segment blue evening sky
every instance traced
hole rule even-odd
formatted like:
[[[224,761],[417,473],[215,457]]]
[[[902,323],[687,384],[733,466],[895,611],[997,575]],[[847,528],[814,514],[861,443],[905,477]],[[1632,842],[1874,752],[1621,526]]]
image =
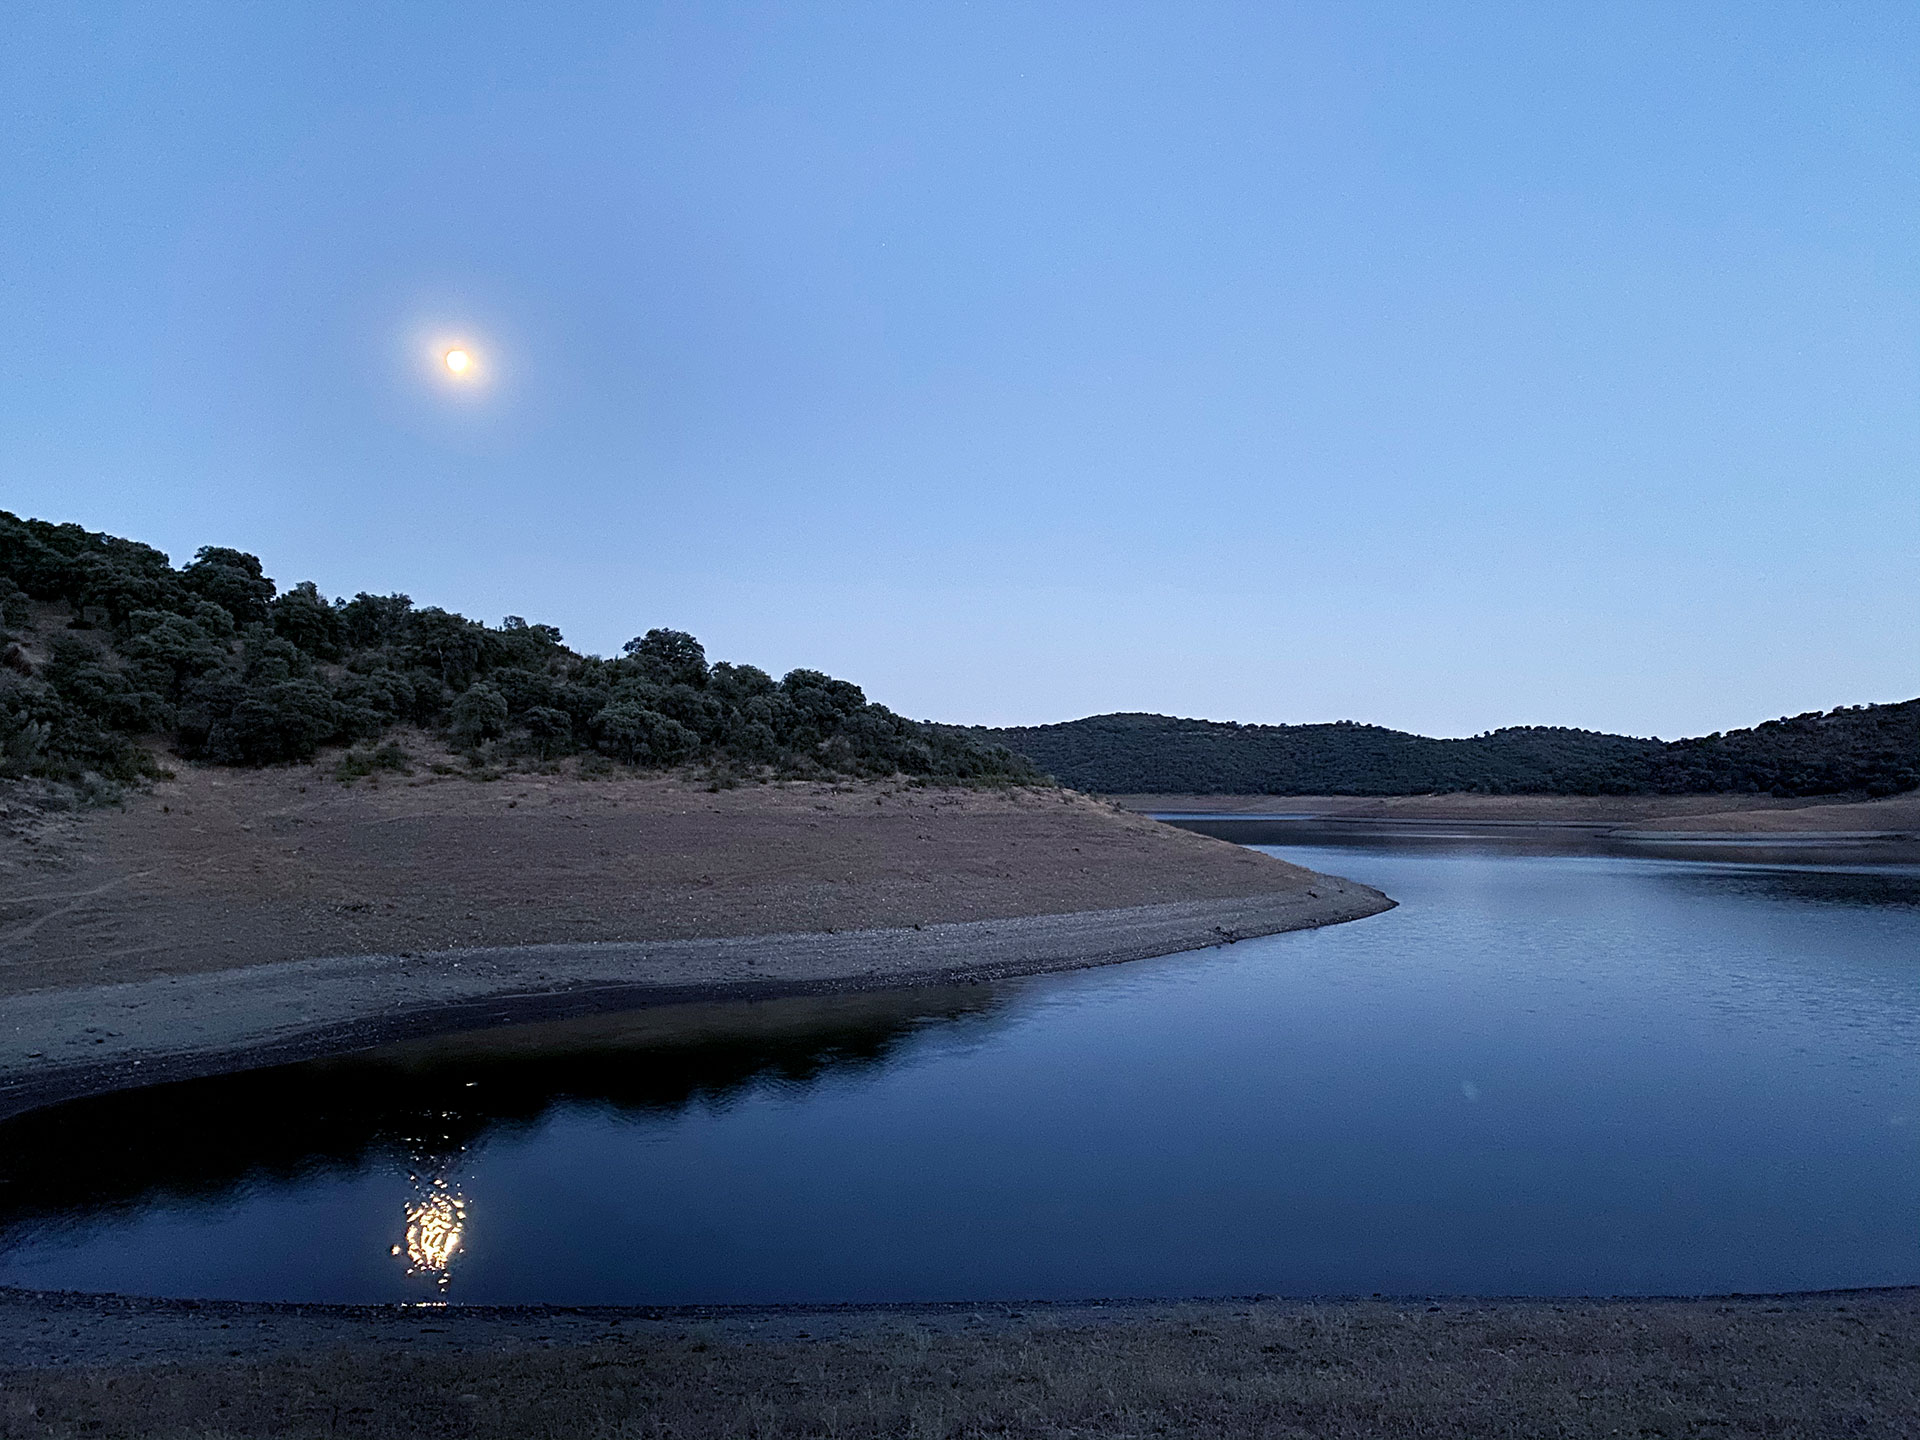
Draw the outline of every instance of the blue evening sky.
[[[255,550],[282,584],[312,577],[329,594],[392,590],[489,619],[518,612],[602,654],[654,624],[695,631],[714,657],[830,669],[912,716],[1033,723],[1122,708],[1267,722],[1354,718],[1441,734],[1547,722],[1676,736],[1813,708],[1920,694],[1920,7],[1900,3],[1048,3],[116,5],[25,0],[0,31],[0,507],[146,539],[183,561],[208,542]],[[454,339],[472,345],[482,381],[455,387],[433,370]]]

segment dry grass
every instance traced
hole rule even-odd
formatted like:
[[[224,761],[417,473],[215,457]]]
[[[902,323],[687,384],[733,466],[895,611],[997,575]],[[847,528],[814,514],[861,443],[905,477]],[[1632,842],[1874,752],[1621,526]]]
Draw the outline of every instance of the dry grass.
[[[0,1377],[0,1437],[515,1437],[1042,1437],[1101,1436],[1289,1437],[1920,1436],[1920,1299],[1912,1291],[1775,1301],[1558,1303],[1228,1302],[1038,1312],[966,1326],[886,1312],[819,1338],[759,1338],[740,1320],[654,1325],[626,1339],[551,1348],[441,1346],[415,1352],[395,1341],[227,1364],[19,1371]]]

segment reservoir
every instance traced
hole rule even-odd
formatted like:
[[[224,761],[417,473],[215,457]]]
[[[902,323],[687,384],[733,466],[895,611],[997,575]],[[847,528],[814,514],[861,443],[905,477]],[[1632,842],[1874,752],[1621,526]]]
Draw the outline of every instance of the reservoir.
[[[1556,853],[1454,835],[1339,842],[1305,832],[1272,853],[1381,888],[1401,905],[1378,918],[1153,960],[989,986],[692,1007],[508,1031],[69,1104],[0,1125],[0,1285],[292,1301],[662,1304],[1324,1294],[1681,1294],[1920,1283],[1920,870]]]

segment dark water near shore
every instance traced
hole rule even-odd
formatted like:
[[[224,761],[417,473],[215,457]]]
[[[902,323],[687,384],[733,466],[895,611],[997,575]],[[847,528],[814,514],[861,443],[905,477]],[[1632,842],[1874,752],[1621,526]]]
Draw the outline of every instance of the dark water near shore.
[[[1382,887],[1402,908],[1363,922],[1165,959],[991,987],[711,1007],[552,1027],[74,1104],[0,1127],[0,1284],[269,1299],[663,1303],[1305,1293],[1681,1293],[1920,1283],[1920,874],[1910,869],[1776,868],[1387,842],[1287,849],[1287,858]]]

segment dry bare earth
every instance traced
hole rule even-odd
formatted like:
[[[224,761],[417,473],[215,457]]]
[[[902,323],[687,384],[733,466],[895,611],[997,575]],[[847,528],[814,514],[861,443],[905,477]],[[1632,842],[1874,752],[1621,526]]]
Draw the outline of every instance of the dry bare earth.
[[[1263,895],[1302,885],[1307,872],[1220,842],[1180,832],[1069,791],[924,789],[892,784],[751,786],[715,793],[674,777],[585,782],[554,776],[512,776],[490,784],[433,775],[343,787],[318,767],[248,772],[181,766],[179,777],[131,799],[124,812],[98,813],[32,843],[17,836],[0,849],[0,993],[209,971],[316,956],[573,942],[654,940],[873,929]]]
[[[1920,1435],[1920,1291],[1893,1291],[1707,1301],[1605,1302],[1220,1301],[1173,1304],[710,1313],[613,1311],[355,1311],[0,1295],[0,1333],[16,1363],[63,1343],[90,1361],[0,1371],[0,1437],[463,1437],[535,1440],[539,1437],[1039,1437],[1175,1435],[1199,1437],[1906,1437]],[[116,1348],[181,1356],[179,1363],[97,1363]]]
[[[1920,836],[1920,795],[1911,794],[1887,799],[1830,803],[1782,808],[1777,801],[1775,806],[1660,817],[1643,828],[1665,832],[1710,832],[1732,834],[1820,834],[1836,832]]]

